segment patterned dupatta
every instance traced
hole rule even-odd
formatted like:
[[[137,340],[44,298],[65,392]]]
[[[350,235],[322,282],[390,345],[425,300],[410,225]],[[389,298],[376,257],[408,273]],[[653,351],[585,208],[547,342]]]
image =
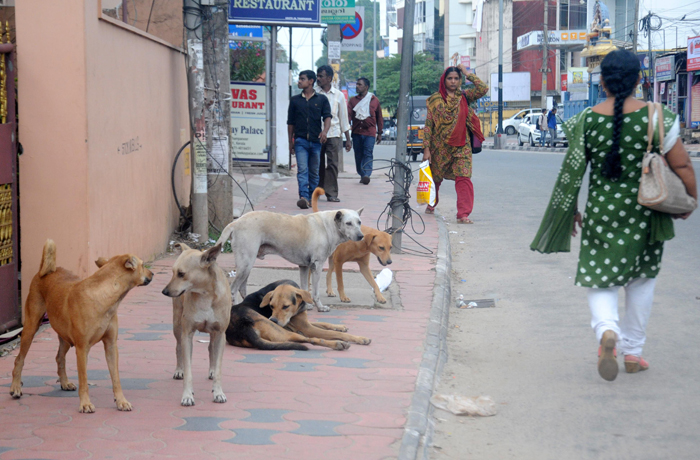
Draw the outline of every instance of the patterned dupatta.
[[[437,121],[444,126],[443,130],[447,135],[447,144],[451,146],[460,147],[466,145],[467,123],[469,112],[468,102],[461,92],[457,93],[453,96],[448,95],[445,83],[447,71],[445,71],[440,80],[439,92],[442,97],[445,111],[443,118]],[[439,114],[441,112],[433,108],[431,110],[433,114]],[[432,104],[438,104],[440,100],[435,100]]]
[[[587,164],[585,141],[585,117],[592,111],[589,107],[582,112],[566,121],[563,125],[563,129],[570,143],[556,182],[550,201],[536,236],[530,246],[531,250],[543,253],[570,252],[571,234],[574,223],[574,212]],[[673,223],[670,215],[653,211],[651,217],[651,241],[667,241],[674,237]]]

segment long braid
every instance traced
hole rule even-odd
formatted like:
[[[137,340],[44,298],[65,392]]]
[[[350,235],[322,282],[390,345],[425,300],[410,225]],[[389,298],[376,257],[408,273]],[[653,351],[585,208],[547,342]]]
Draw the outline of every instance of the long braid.
[[[640,70],[639,61],[635,55],[625,50],[617,50],[608,54],[601,64],[601,76],[607,90],[611,96],[615,98],[614,106],[612,144],[610,150],[606,155],[602,167],[602,175],[614,181],[619,179],[622,173],[621,160],[619,152],[623,123],[623,108],[626,98],[630,96],[635,89],[638,79]]]

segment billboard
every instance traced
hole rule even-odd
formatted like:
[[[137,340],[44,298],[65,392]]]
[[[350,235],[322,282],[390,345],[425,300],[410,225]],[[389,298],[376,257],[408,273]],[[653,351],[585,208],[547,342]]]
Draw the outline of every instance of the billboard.
[[[282,26],[299,25],[320,26],[321,0],[229,0],[228,19],[230,23],[284,25]]]
[[[657,58],[654,64],[655,66],[655,74],[657,81],[666,81],[675,80],[675,56],[666,56]]]
[[[265,83],[243,82],[231,82],[231,123],[232,153],[234,160],[269,161],[267,149],[267,87]]]
[[[580,30],[570,31],[568,30],[556,30],[552,31],[548,31],[549,41],[549,47],[564,47],[568,45],[582,45],[586,43],[586,30]],[[537,48],[542,47],[543,37],[543,31],[533,31],[518,37],[517,40],[517,50]]]
[[[531,97],[531,74],[528,72],[513,72],[507,73],[503,72],[503,101],[511,102],[520,101],[529,101]],[[492,73],[490,81],[491,93],[490,92],[491,101],[498,102],[498,73]]]
[[[687,58],[687,70],[690,71],[700,70],[700,36],[696,36],[688,39]]]
[[[321,22],[325,24],[343,24],[353,21],[355,16],[355,0],[321,0]]]

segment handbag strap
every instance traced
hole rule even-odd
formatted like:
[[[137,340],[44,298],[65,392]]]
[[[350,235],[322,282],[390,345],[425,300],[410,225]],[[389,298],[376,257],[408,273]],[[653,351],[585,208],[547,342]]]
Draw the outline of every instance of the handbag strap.
[[[654,103],[656,110],[658,119],[657,121],[659,132],[659,153],[663,155],[663,149],[665,133],[663,114],[663,106],[659,103]]]
[[[647,131],[648,143],[646,152],[650,154],[653,146],[653,136],[654,132],[653,125],[653,117],[655,109],[655,105],[651,102],[647,102],[648,112],[648,127]]]

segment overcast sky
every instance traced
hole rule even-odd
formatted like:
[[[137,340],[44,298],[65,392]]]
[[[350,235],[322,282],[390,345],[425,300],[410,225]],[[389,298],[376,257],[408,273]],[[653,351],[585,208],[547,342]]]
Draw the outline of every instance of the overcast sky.
[[[645,16],[650,10],[662,19],[662,30],[652,33],[652,49],[660,49],[664,48],[664,29],[665,33],[666,48],[685,47],[687,43],[687,38],[700,35],[700,3],[696,0],[640,0],[640,18]],[[292,58],[299,63],[300,70],[311,69],[315,70],[315,61],[322,54],[323,46],[320,41],[321,34],[323,29],[318,29],[295,28],[292,33],[293,43]],[[278,34],[278,41],[289,51],[289,37],[288,28],[281,28]],[[647,49],[647,39],[640,33],[639,40],[639,49]],[[687,15],[686,21],[680,22],[679,20],[683,15]],[[675,45],[677,31],[678,41]],[[687,19],[695,19],[695,21],[687,21]],[[696,33],[691,29],[695,29]]]

